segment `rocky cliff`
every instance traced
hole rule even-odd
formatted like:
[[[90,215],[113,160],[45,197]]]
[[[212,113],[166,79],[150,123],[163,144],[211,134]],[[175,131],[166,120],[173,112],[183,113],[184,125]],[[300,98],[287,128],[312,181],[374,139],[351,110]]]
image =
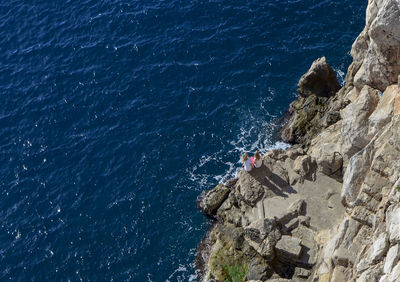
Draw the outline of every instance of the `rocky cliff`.
[[[345,86],[341,88],[325,58],[317,59],[306,74],[300,79],[298,87],[299,98],[291,104],[286,126],[282,131],[282,138],[294,145],[286,151],[274,150],[263,156],[263,166],[248,173],[242,170],[237,177],[200,195],[198,201],[199,208],[214,219],[215,223],[199,247],[196,261],[200,270],[200,279],[204,281],[224,281],[234,276],[257,281],[400,281],[400,88],[399,84],[400,64],[400,0],[369,0],[365,27],[354,43],[351,52],[353,62],[348,69]]]

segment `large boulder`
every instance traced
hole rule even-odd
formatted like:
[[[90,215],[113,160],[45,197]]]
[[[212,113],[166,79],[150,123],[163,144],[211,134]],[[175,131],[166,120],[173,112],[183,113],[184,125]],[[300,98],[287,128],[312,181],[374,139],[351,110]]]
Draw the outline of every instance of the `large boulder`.
[[[321,57],[323,58],[319,58],[313,62],[310,68],[300,79],[298,85],[298,93],[302,96],[307,97],[314,94],[318,97],[328,97],[332,96],[340,89],[340,85],[333,70],[327,62],[325,57]]]
[[[281,262],[293,265],[297,264],[302,250],[301,239],[294,237],[286,235],[283,235],[276,245],[275,248],[277,254],[278,260],[282,261]]]

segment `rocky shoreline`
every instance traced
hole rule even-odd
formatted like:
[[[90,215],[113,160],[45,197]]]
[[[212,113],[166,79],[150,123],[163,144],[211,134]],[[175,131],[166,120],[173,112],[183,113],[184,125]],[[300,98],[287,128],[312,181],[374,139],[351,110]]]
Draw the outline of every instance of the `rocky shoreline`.
[[[340,87],[333,71],[324,57],[314,61],[308,72],[301,77],[298,86],[298,99],[290,105],[286,124],[281,133],[282,139],[294,145],[286,150],[272,150],[262,157],[263,165],[249,173],[242,170],[238,177],[201,194],[196,202],[201,211],[211,217],[214,223],[199,246],[196,259],[200,281],[381,281],[400,281],[400,88],[399,84],[400,64],[400,2],[396,0],[370,0],[367,7],[365,27],[352,46],[353,63],[349,66],[344,87]]]

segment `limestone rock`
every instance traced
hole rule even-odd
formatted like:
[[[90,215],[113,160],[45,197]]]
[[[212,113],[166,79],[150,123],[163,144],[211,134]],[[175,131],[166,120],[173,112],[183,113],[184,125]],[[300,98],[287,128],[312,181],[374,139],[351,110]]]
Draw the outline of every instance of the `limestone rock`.
[[[291,236],[283,235],[276,245],[275,248],[277,255],[278,259],[284,263],[295,264],[297,263],[302,249],[301,242],[302,241],[298,238],[292,237]]]
[[[307,176],[311,171],[312,169],[312,161],[310,156],[306,155],[305,156],[301,156],[295,159],[294,164],[294,170],[295,172],[303,177]]]
[[[310,276],[311,272],[309,269],[302,268],[300,267],[296,267],[295,269],[294,276],[302,278],[308,278]]]
[[[351,158],[344,174],[343,181],[343,186],[341,194],[342,202],[344,206],[352,206],[354,203],[357,197],[363,181],[367,172],[369,168],[370,162],[369,158],[367,158],[368,151],[364,151],[358,153]]]
[[[291,144],[308,143],[311,139],[313,137],[322,130],[323,126],[321,120],[324,114],[328,102],[328,98],[322,97],[317,97],[315,94],[307,97],[300,97],[295,101],[290,104],[287,116],[287,122],[281,132],[281,138],[286,142]]]
[[[307,73],[302,76],[298,84],[298,93],[303,96],[307,97],[313,94],[319,97],[329,97],[335,94],[340,88],[338,81],[334,72],[327,62],[325,56],[314,61],[311,66]]]
[[[354,85],[360,88],[366,85],[384,91],[387,86],[392,84],[397,83],[397,77],[400,72],[400,64],[398,59],[400,42],[400,15],[399,2],[395,0],[374,0],[369,2],[367,13],[366,25],[363,31],[353,45],[351,53],[354,59],[354,71],[351,72],[349,79],[350,81],[353,75]]]
[[[267,219],[260,219],[250,224],[250,225],[245,228],[245,238],[249,245],[253,247],[258,253],[268,261],[271,261],[275,256],[274,247],[278,241],[281,237],[280,231],[275,221]]]
[[[385,255],[387,251],[389,246],[388,241],[387,234],[385,233],[381,233],[380,235],[373,243],[370,256],[370,261],[375,263],[382,259],[383,255]]]
[[[343,159],[340,149],[340,133],[342,125],[342,121],[339,121],[326,129],[320,134],[315,137],[311,142],[309,153],[312,158],[316,160],[318,170],[327,175],[337,179],[340,181],[342,177]]]
[[[379,277],[381,276],[380,271],[380,269],[374,268],[370,268],[361,274],[361,276],[355,281],[358,282],[373,282],[378,281]]]
[[[380,100],[376,108],[369,118],[369,126],[368,135],[373,136],[387,124],[391,119],[394,114],[394,107],[396,99],[400,97],[400,88],[396,84],[391,86],[387,87]]]
[[[343,116],[341,134],[341,153],[348,159],[367,145],[373,136],[368,135],[368,119],[369,117],[375,109],[379,101],[379,96],[378,91],[366,86],[361,91],[357,99],[343,110]]]
[[[351,255],[347,249],[342,247],[339,248],[334,251],[333,262],[336,266],[340,266],[347,267],[349,263],[349,260],[351,260]]]
[[[388,281],[391,282],[395,282],[400,281],[400,263],[398,263],[393,269],[388,278]]]
[[[387,253],[385,260],[384,266],[383,270],[385,274],[390,274],[392,270],[394,265],[398,262],[400,255],[399,244],[395,244],[397,245],[392,246]]]
[[[238,203],[236,198],[235,193],[230,193],[228,197],[218,209],[217,212],[217,218],[221,219],[222,221],[231,223],[238,227],[243,225],[242,224],[242,213],[238,206]]]
[[[249,173],[243,170],[239,173],[239,179],[236,185],[240,195],[246,203],[252,206],[256,206],[255,205],[260,198],[264,195],[264,189],[262,185],[252,174],[257,172],[256,171],[252,171]]]
[[[267,262],[263,260],[258,258],[253,258],[249,266],[249,271],[246,277],[248,281],[249,280],[253,280],[264,281],[268,279],[272,275],[273,271],[270,265],[266,263]]]
[[[400,241],[400,206],[396,205],[391,205],[388,209],[386,213],[386,227],[387,227],[386,231],[388,232],[389,236],[390,243],[399,243]]]
[[[219,184],[213,189],[207,192],[204,192],[198,197],[197,201],[197,205],[200,210],[204,213],[210,215],[215,215],[216,211],[227,198],[230,192],[229,188],[226,187],[221,184]]]
[[[316,263],[317,258],[318,254],[318,246],[314,238],[315,237],[315,233],[312,229],[307,227],[303,225],[299,225],[296,229],[292,231],[292,236],[301,240],[301,244],[303,247],[297,265],[304,267],[309,268],[313,267]]]
[[[286,142],[293,144],[307,144],[319,133],[325,128],[340,120],[339,110],[345,106],[344,97],[344,91],[340,91],[340,86],[332,69],[327,63],[324,57],[314,61],[308,72],[301,77],[298,86],[299,97],[296,101],[292,102],[286,115],[286,123],[284,127],[281,131],[281,138]]]

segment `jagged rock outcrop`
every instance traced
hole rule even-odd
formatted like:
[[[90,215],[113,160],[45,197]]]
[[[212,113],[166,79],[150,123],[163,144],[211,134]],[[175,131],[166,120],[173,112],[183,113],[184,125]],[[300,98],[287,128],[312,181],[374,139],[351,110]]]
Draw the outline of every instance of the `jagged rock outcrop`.
[[[336,122],[339,118],[339,112],[331,109],[338,106],[332,98],[340,88],[338,81],[334,72],[327,62],[325,56],[314,61],[308,71],[300,79],[298,85],[299,98],[290,105],[287,115],[287,119],[285,127],[281,130],[281,136],[283,140],[291,144],[302,143],[306,144],[324,128]]]
[[[216,218],[217,222],[207,237],[209,248],[203,253],[205,269],[202,281],[223,281],[228,277],[224,267],[235,265],[247,270],[247,281],[372,281],[387,282],[400,281],[400,85],[398,79],[400,72],[400,2],[396,0],[368,0],[366,26],[352,46],[353,62],[348,69],[345,86],[339,90],[331,71],[324,58],[315,61],[310,69],[299,81],[299,98],[290,105],[290,118],[282,133],[284,139],[291,143],[302,143],[285,150],[272,150],[263,157],[263,166],[248,173],[242,170],[238,175],[238,179],[216,187],[213,191],[202,194],[201,209]]]
[[[312,95],[319,97],[331,97],[340,89],[340,85],[333,70],[327,62],[325,56],[314,61],[311,66],[307,73],[302,76],[299,81],[297,90],[300,96],[305,97]]]
[[[213,189],[207,192],[204,191],[198,198],[197,201],[197,205],[198,209],[202,211],[204,213],[211,216],[215,215],[215,214],[218,209],[227,198],[230,192],[229,188],[223,185],[219,184]]]

